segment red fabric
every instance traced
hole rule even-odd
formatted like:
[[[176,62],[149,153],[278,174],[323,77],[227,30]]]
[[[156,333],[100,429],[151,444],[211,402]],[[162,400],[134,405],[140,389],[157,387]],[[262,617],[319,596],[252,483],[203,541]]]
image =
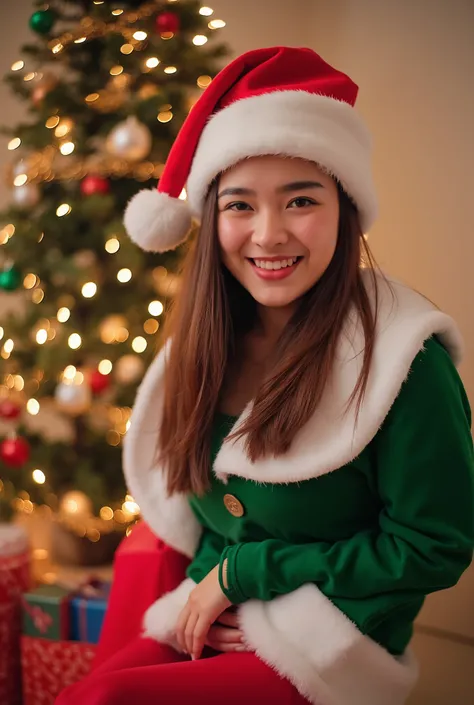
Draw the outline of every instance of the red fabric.
[[[240,705],[244,702],[263,705],[308,705],[306,701],[289,682],[264,663],[254,653],[235,653],[221,654],[206,648],[201,660],[193,662],[187,657],[151,639],[140,637],[144,611],[160,596],[176,587],[184,578],[189,560],[163,543],[153,535],[143,521],[120,546],[114,562],[114,580],[109,604],[92,672],[81,681],[66,688],[57,698],[55,705],[126,705],[136,701],[143,705],[198,705]],[[51,705],[46,703],[29,702],[25,705]]]
[[[23,636],[21,642],[23,681],[23,705],[53,705],[55,699],[64,688],[84,678],[90,672],[95,650],[93,645],[69,641],[54,641],[37,637]]]
[[[30,588],[30,567],[29,552],[0,558],[0,705],[19,705],[21,700],[20,636],[21,632],[21,594]]]
[[[108,605],[94,663],[95,668],[130,642],[141,633],[143,616],[147,608],[160,596],[172,590],[180,584],[184,578],[189,559],[170,548],[154,535],[144,522],[140,522],[118,548],[114,562],[114,577]]]
[[[354,106],[359,88],[348,76],[327,64],[319,55],[310,49],[287,47],[272,47],[250,51],[237,58],[228,65],[217,75],[196,104],[181,129],[169,154],[164,171],[159,181],[158,190],[173,197],[178,198],[187,181],[196,149],[204,128],[213,113],[237,101],[277,90],[282,91],[287,90],[300,91],[331,97]]]
[[[149,639],[139,638],[98,668],[83,681],[65,690],[56,701],[55,705],[127,705],[137,702],[141,705],[231,705],[258,705],[309,705],[306,701],[287,680],[283,679],[274,671],[251,653],[236,653],[218,654],[209,650],[204,658],[194,662],[169,648]]]

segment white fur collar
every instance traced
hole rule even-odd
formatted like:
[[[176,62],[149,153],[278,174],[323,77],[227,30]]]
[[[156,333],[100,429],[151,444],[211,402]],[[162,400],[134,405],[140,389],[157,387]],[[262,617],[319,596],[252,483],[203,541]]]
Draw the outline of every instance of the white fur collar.
[[[252,463],[245,454],[243,439],[222,445],[215,462],[214,471],[225,483],[227,475],[236,475],[257,481],[273,483],[295,482],[319,476],[339,468],[354,459],[373,438],[382,424],[408,373],[412,362],[427,338],[436,334],[457,364],[462,355],[462,340],[454,321],[418,293],[396,282],[391,282],[391,290],[380,276],[378,280],[379,306],[376,344],[366,392],[356,428],[354,405],[344,412],[357,380],[362,362],[363,337],[360,322],[354,317],[348,323],[346,333],[342,336],[332,379],[325,392],[318,409],[296,436],[290,450],[283,457],[262,459]],[[194,556],[201,530],[183,494],[167,498],[161,471],[156,463],[158,430],[161,418],[162,380],[165,368],[165,349],[151,365],[138,391],[130,427],[124,442],[124,471],[129,489],[140,506],[144,519],[163,540],[189,556]],[[250,412],[251,402],[238,420],[233,430],[239,426]],[[369,294],[373,297],[369,283],[367,283]]]

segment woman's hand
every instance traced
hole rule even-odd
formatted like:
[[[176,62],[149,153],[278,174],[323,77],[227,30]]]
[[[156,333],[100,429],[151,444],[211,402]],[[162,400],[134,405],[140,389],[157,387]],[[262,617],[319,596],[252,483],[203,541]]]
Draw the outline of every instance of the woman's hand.
[[[218,617],[232,604],[221,590],[218,577],[219,566],[217,565],[192,591],[185,606],[181,612],[177,622],[176,633],[178,643],[182,650],[190,654],[193,659],[198,659],[201,655],[209,630]]]
[[[248,651],[248,648],[244,645],[243,638],[243,633],[240,629],[237,616],[230,608],[222,613],[215,624],[210,627],[207,638],[205,643],[214,650],[222,652],[243,651]]]

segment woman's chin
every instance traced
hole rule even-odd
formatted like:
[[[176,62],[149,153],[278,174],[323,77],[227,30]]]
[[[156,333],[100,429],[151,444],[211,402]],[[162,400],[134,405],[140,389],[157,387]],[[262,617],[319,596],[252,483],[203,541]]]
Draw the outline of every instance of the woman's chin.
[[[295,303],[295,301],[299,298],[300,294],[296,293],[272,291],[264,292],[255,290],[250,292],[256,302],[262,306],[265,306],[271,308],[281,308],[289,306]]]

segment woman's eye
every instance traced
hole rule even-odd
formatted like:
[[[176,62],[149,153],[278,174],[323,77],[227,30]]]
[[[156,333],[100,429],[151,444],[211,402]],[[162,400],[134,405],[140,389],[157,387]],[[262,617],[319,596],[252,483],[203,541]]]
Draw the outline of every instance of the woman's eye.
[[[247,203],[243,202],[234,202],[229,204],[223,209],[226,210],[243,211],[250,210],[250,206]]]
[[[302,208],[307,207],[312,205],[316,205],[315,201],[309,198],[305,197],[299,197],[294,199],[294,200],[290,202],[288,207],[293,208]]]

